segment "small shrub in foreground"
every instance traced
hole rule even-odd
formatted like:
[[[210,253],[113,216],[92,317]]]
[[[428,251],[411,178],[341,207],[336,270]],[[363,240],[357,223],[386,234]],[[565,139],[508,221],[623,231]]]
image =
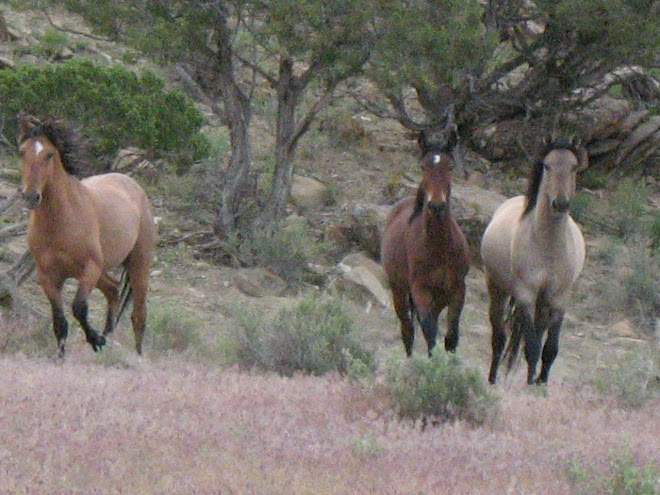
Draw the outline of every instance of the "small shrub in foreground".
[[[612,455],[608,473],[603,476],[596,475],[593,469],[587,469],[578,461],[574,461],[569,468],[569,475],[579,495],[660,495],[660,470],[657,465],[649,464],[641,468],[636,466],[632,454],[626,453],[616,457]]]
[[[645,353],[641,352],[634,353],[630,352],[620,364],[608,366],[598,370],[596,376],[593,380],[593,384],[601,394],[614,398],[619,406],[628,409],[640,408],[660,395],[660,384],[658,380],[660,371],[652,358]]]
[[[201,339],[199,331],[199,322],[196,321],[193,316],[180,308],[174,308],[167,306],[157,306],[150,309],[147,326],[145,333],[145,340],[148,344],[151,350],[159,352],[166,352],[170,351],[181,352],[192,349],[201,347]]]
[[[275,372],[288,377],[298,371],[317,376],[334,371],[344,374],[359,375],[373,369],[374,363],[373,353],[365,349],[356,338],[354,324],[341,299],[335,296],[310,293],[301,299],[294,307],[282,309],[271,319],[266,318],[264,314],[254,311],[242,311],[235,315],[238,321],[238,328],[231,332],[231,339],[236,360],[241,366]]]
[[[0,315],[0,353],[5,354],[11,354],[22,353],[28,356],[33,356],[44,357],[55,353],[54,338],[50,324],[30,324],[25,320],[18,316],[8,316]]]
[[[394,361],[388,364],[387,385],[395,409],[400,417],[415,420],[422,419],[425,425],[430,419],[431,423],[458,420],[464,420],[476,425],[482,424],[497,411],[497,398],[476,370],[465,367],[456,355],[448,355],[439,349],[432,358],[414,356],[410,359]]]

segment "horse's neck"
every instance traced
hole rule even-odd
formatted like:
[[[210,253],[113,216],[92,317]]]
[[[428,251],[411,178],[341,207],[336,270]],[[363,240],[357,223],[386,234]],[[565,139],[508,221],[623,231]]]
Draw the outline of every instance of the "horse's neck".
[[[79,181],[62,170],[60,175],[55,178],[48,181],[43,190],[42,195],[42,202],[35,212],[42,221],[46,221],[51,223],[58,222],[72,215],[78,215],[81,210],[81,204],[83,200],[83,187]]]
[[[452,237],[451,222],[451,218],[448,214],[445,219],[440,220],[432,216],[429,218],[423,217],[424,227],[424,239],[427,249],[434,251],[440,251],[444,252],[447,245],[451,244]]]
[[[542,239],[548,246],[553,245],[564,246],[566,237],[568,234],[568,224],[569,214],[555,215],[551,214],[551,206],[546,197],[540,198],[533,212],[533,224],[532,229],[536,237]]]

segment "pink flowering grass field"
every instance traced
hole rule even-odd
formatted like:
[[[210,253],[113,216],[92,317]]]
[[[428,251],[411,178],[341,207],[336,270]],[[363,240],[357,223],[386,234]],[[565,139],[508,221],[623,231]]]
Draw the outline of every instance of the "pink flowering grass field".
[[[60,364],[51,359],[17,356],[0,356],[0,493],[5,494],[154,494],[165,493],[222,494],[552,494],[590,493],[578,487],[572,474],[578,465],[592,479],[609,476],[613,457],[630,455],[636,466],[656,466],[660,457],[660,404],[657,400],[637,409],[623,409],[589,389],[553,382],[545,392],[509,381],[496,387],[500,400],[498,413],[479,428],[460,422],[425,428],[397,420],[375,387],[353,383],[337,376],[284,378],[273,374],[252,374],[232,368],[208,367],[183,357],[155,360],[133,358],[120,367],[104,365],[75,356]]]

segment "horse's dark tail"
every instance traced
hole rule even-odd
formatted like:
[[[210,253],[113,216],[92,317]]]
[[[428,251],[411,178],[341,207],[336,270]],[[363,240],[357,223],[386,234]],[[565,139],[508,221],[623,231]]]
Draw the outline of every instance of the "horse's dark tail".
[[[114,324],[116,326],[131,300],[132,298],[132,290],[130,282],[130,278],[128,272],[125,267],[122,267],[120,280],[119,285],[120,290],[119,297],[119,305],[117,313]]]
[[[524,329],[523,320],[520,307],[518,308],[513,297],[511,297],[509,303],[508,309],[505,318],[505,326],[510,334],[510,337],[507,345],[505,349],[503,357],[506,362],[506,373],[508,374],[512,370],[518,359],[520,344],[523,338]]]

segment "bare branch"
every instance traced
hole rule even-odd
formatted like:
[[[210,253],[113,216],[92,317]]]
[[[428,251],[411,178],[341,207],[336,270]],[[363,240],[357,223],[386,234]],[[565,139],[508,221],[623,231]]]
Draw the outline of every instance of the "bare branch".
[[[42,10],[48,21],[52,27],[59,31],[82,36],[98,41],[107,42],[112,42],[113,40],[103,37],[92,34],[91,33],[87,33],[70,28],[66,28],[59,26],[53,21],[46,9]]]
[[[215,114],[219,116],[224,124],[226,124],[226,117],[223,109],[217,105],[213,99],[207,95],[204,91],[192,78],[181,64],[175,64],[175,70],[184,83],[191,89],[200,100],[211,108]]]

